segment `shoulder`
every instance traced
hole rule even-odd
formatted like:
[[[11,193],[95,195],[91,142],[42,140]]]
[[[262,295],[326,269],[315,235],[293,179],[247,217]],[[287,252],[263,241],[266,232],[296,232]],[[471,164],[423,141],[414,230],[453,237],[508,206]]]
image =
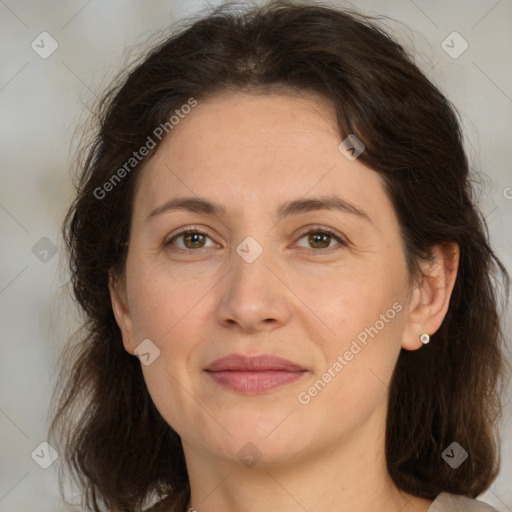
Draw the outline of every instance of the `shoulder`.
[[[445,492],[441,492],[432,503],[426,512],[499,512],[493,507],[482,501],[470,498],[464,495],[459,495]]]
[[[460,495],[442,492],[436,498],[426,512],[500,512],[483,501],[472,499],[464,495]],[[172,503],[168,499],[164,499],[143,512],[170,512],[175,510]]]

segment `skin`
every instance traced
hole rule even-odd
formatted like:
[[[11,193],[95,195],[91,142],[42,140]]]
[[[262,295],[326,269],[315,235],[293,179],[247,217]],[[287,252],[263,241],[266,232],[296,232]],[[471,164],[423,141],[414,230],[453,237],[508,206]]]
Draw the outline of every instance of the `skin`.
[[[200,102],[174,129],[142,171],[135,196],[127,261],[124,275],[111,281],[112,303],[126,350],[132,355],[143,339],[149,339],[161,352],[149,366],[141,365],[150,395],[161,414],[182,439],[191,486],[190,505],[200,512],[329,510],[359,512],[379,511],[425,512],[432,502],[399,491],[388,476],[384,454],[384,439],[389,383],[401,349],[416,350],[423,346],[418,336],[438,330],[446,313],[457,270],[457,246],[434,246],[434,263],[422,263],[424,278],[416,281],[408,274],[397,218],[379,175],[357,159],[350,162],[338,149],[340,139],[332,106],[324,99],[315,95],[230,93]],[[272,354],[288,359],[307,368],[300,380],[261,394],[243,394],[220,386],[202,370],[215,359],[233,353],[249,355]],[[309,389],[365,329],[371,326],[397,302],[402,308],[346,365],[308,404],[299,403],[298,394]],[[276,209],[287,201],[335,194],[365,212],[369,219],[348,212],[332,210],[309,211],[278,219]],[[193,196],[221,203],[227,211],[217,216],[178,210],[147,216],[170,199]],[[248,264],[235,250],[250,235],[264,251],[254,262]],[[237,455],[249,441],[262,455],[255,465],[247,467]],[[341,245],[334,237],[311,241],[305,233],[311,228],[333,230],[345,241]],[[190,240],[182,236],[165,245],[179,229],[194,226],[209,235]]]

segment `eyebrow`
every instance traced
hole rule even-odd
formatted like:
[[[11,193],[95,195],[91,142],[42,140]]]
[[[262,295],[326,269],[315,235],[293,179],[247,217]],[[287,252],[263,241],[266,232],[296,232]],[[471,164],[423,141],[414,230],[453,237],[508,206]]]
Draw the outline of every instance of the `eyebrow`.
[[[361,218],[371,223],[372,221],[368,214],[363,210],[357,207],[351,203],[335,195],[331,195],[304,199],[293,200],[282,204],[277,211],[277,216],[279,220],[291,216],[312,211],[325,210],[332,210],[341,211]],[[226,213],[225,207],[218,203],[198,197],[184,197],[170,200],[151,211],[147,218],[148,221],[155,216],[172,211],[180,210],[213,216],[219,216]]]

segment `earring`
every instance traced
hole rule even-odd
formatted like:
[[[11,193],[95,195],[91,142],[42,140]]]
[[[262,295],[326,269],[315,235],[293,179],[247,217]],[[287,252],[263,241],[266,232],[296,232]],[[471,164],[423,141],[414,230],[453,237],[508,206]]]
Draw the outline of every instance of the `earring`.
[[[424,333],[420,335],[420,341],[424,344],[425,344],[429,343],[430,339],[430,336],[428,334]]]

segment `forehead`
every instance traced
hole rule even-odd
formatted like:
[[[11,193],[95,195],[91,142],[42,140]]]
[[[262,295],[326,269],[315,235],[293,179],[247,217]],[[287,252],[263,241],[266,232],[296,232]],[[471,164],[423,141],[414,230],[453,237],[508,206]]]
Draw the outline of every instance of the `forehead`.
[[[375,193],[384,193],[380,176],[358,160],[350,162],[337,150],[341,140],[337,127],[334,108],[328,100],[316,94],[265,94],[227,93],[199,102],[174,128],[170,135],[165,138],[156,153],[143,170],[136,198],[145,211],[176,196],[209,196],[215,201],[258,205],[275,203],[307,195],[331,194],[338,192],[356,202],[375,202]]]
[[[276,158],[293,161],[293,155],[305,154],[309,153],[314,158],[318,156],[318,152],[335,143],[339,136],[336,126],[334,109],[328,100],[318,95],[224,93],[209,99],[199,101],[197,106],[183,118],[163,142],[156,156],[175,156],[177,161],[185,166],[189,160],[205,164],[209,161],[216,164],[223,162],[233,164],[240,160],[247,165],[251,155],[258,157],[251,167]]]

